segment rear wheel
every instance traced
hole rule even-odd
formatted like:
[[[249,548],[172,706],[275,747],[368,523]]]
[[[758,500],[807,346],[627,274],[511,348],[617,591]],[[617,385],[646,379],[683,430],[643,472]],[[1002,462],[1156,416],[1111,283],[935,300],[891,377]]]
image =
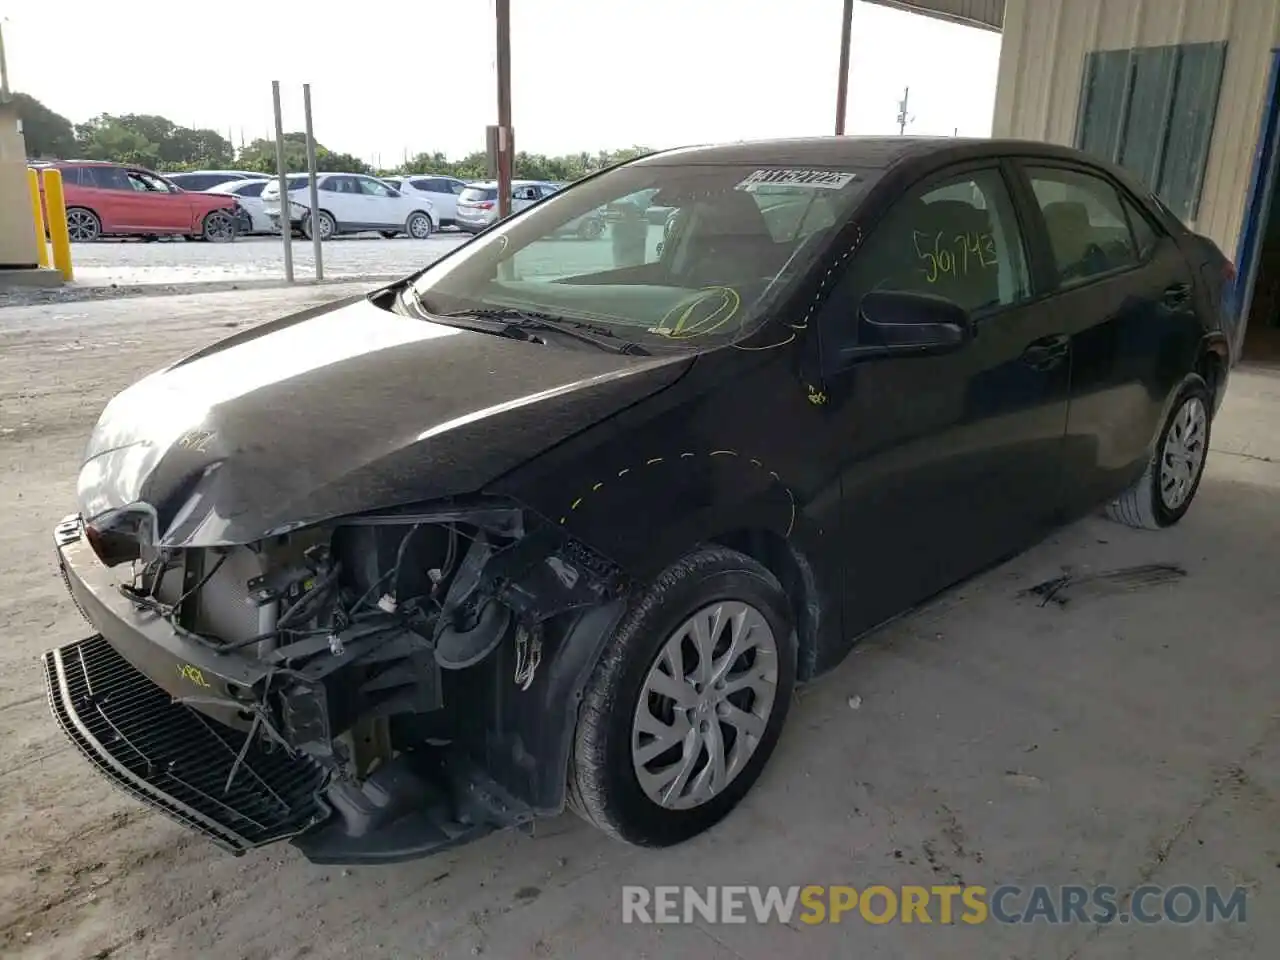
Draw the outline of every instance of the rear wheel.
[[[639,845],[664,846],[680,842],[711,827],[735,807],[759,776],[776,743],[789,706],[795,672],[796,644],[787,599],[775,576],[751,558],[720,546],[694,551],[667,569],[636,599],[610,640],[586,687],[575,734],[569,774],[570,803],[579,814],[612,836]]]
[[[1152,458],[1141,479],[1106,507],[1109,518],[1129,526],[1145,529],[1161,529],[1175,524],[1186,514],[1197,491],[1206,462],[1210,439],[1212,396],[1203,379],[1194,375],[1185,382],[1179,392],[1157,442]]]
[[[101,238],[102,228],[101,222],[97,215],[86,208],[72,207],[67,209],[66,215],[69,237],[72,242],[91,242]]]
[[[320,240],[326,241],[332,238],[336,232],[336,222],[329,212],[321,210],[317,218]],[[312,228],[312,219],[309,214],[303,221],[302,228],[306,238],[311,239],[313,235]]]

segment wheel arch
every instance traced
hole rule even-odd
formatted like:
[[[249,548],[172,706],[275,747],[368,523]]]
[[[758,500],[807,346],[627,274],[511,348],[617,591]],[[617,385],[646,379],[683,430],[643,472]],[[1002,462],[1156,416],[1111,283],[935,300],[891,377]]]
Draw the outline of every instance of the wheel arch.
[[[813,567],[803,552],[792,542],[774,530],[760,527],[741,527],[711,538],[708,542],[729,548],[750,557],[763,566],[778,579],[787,597],[797,635],[797,680],[808,680],[817,672],[820,627],[826,612]]]
[[[1202,378],[1209,390],[1213,401],[1212,410],[1215,415],[1224,397],[1230,368],[1230,344],[1225,334],[1217,333],[1205,337],[1201,344],[1194,369],[1196,374]]]

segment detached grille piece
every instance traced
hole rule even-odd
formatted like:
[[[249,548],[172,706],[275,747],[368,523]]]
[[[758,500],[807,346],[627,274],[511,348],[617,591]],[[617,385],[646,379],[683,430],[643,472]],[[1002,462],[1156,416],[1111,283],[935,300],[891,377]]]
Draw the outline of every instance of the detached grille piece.
[[[133,667],[99,635],[48,652],[44,656],[51,710],[65,733],[93,765],[116,786],[235,853],[294,835],[327,815],[316,796],[325,776],[317,763],[303,756],[290,757],[281,747],[266,748],[258,741],[245,746],[246,733],[220,725],[172,699]],[[245,751],[229,790],[224,789],[240,751]]]

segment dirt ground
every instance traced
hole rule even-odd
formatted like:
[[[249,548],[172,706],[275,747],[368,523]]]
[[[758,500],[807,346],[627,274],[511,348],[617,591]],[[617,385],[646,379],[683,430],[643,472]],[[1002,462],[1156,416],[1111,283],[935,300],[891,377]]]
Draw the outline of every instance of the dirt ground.
[[[1280,953],[1280,668],[1277,650],[1280,552],[1280,371],[1238,370],[1215,430],[1214,451],[1198,501],[1182,526],[1146,535],[1091,518],[868,639],[840,669],[802,692],[770,767],[742,808],[710,834],[668,851],[639,851],[606,839],[568,815],[538,826],[537,836],[500,835],[432,860],[383,868],[342,869],[309,865],[287,844],[233,859],[108,787],[73,750],[48,715],[38,654],[86,632],[55,573],[49,528],[70,510],[83,440],[107,397],[142,374],[240,325],[343,293],[333,287],[0,309],[0,902],[0,955],[31,958],[572,957],[804,957],[1085,958],[1261,957]],[[1129,892],[1141,883],[1243,886],[1249,899],[1246,923],[1179,926],[917,925],[622,925],[622,884],[951,884],[1107,883]],[[1022,591],[1053,576],[1110,571],[1142,564],[1171,564],[1186,572],[1163,580],[1082,580],[1047,605]]]

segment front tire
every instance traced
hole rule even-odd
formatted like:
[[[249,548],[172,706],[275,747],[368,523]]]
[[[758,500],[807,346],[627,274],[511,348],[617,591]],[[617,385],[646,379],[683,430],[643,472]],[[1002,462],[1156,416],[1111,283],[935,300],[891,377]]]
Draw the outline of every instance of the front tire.
[[[668,568],[634,600],[608,643],[586,687],[575,734],[569,773],[570,803],[577,813],[610,835],[636,845],[665,846],[681,842],[713,826],[737,805],[758,778],[776,744],[789,707],[795,674],[796,640],[787,599],[777,579],[761,565],[739,552],[716,546],[697,549]]]
[[[413,239],[428,239],[434,231],[434,226],[429,215],[420,211],[415,211],[406,220],[405,232]]]
[[[1155,450],[1141,479],[1106,507],[1107,515],[1113,520],[1135,528],[1154,530],[1166,528],[1180,521],[1190,508],[1204,471],[1210,440],[1212,395],[1203,379],[1192,375],[1181,387],[1155,446]]]
[[[224,243],[234,241],[238,232],[236,219],[227,212],[220,210],[215,210],[207,213],[202,222],[200,238],[211,243]]]

